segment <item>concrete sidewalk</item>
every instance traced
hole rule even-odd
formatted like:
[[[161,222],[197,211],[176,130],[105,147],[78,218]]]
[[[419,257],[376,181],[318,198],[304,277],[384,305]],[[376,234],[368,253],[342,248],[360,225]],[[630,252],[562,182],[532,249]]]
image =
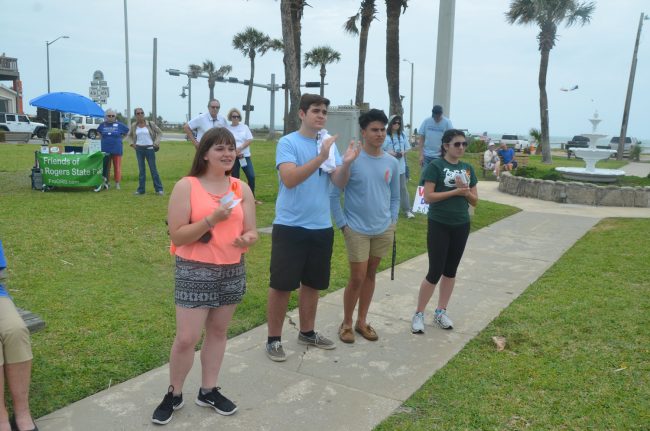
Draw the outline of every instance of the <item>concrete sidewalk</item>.
[[[448,313],[455,323],[454,331],[443,331],[431,325],[431,312],[426,317],[427,326],[425,335],[410,334],[410,320],[414,310],[418,289],[427,267],[426,254],[397,265],[393,282],[388,270],[378,274],[376,291],[369,318],[381,338],[376,342],[369,342],[358,336],[356,344],[348,345],[338,342],[337,330],[342,318],[342,289],[321,298],[317,322],[317,329],[337,341],[337,348],[328,352],[297,345],[297,312],[293,311],[284,326],[283,343],[289,359],[283,363],[274,363],[266,358],[263,348],[266,337],[266,324],[230,340],[219,380],[224,393],[239,406],[238,413],[229,417],[220,416],[211,409],[201,408],[193,404],[200,381],[199,353],[184,388],[185,405],[163,429],[170,430],[211,430],[217,427],[230,430],[370,430],[395,410],[432,375],[443,366],[522,292],[548,269],[570,247],[603,217],[650,217],[650,210],[637,208],[598,208],[539,201],[502,194],[496,188],[497,183],[480,182],[479,198],[519,206],[524,211],[471,234]],[[166,391],[169,371],[166,365],[40,418],[37,423],[42,431],[89,430],[98,431],[162,429],[150,422],[152,412]],[[485,279],[485,269],[489,267],[492,277]],[[437,292],[432,301],[435,306]]]

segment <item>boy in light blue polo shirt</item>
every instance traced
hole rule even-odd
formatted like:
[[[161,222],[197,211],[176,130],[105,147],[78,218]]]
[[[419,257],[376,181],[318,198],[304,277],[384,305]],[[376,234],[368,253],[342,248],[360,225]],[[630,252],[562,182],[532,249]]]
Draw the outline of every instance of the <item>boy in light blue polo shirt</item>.
[[[267,308],[268,334],[266,353],[272,361],[285,361],[286,357],[281,342],[282,327],[291,292],[299,288],[299,301],[300,329],[297,343],[325,349],[335,349],[334,343],[314,330],[316,312],[320,290],[327,289],[329,284],[330,266],[333,242],[333,231],[330,218],[329,195],[330,181],[340,187],[345,186],[349,177],[351,164],[359,154],[359,150],[352,143],[342,159],[333,145],[336,135],[319,140],[319,135],[325,126],[329,99],[313,94],[303,94],[298,113],[302,123],[300,129],[281,138],[277,145],[276,162],[279,178],[279,191],[276,203],[276,217],[273,224],[270,272],[270,285]]]

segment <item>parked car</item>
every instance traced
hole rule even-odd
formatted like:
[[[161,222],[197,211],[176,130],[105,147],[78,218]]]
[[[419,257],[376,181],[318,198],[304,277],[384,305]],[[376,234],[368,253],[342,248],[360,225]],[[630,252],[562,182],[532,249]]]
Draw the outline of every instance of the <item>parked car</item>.
[[[26,114],[10,113],[0,113],[0,130],[15,132],[30,132],[33,137],[44,138],[47,134],[47,127],[42,123],[31,121]]]
[[[575,135],[571,140],[567,142],[566,147],[567,151],[571,148],[588,148],[590,143],[590,139],[588,137],[580,135]]]
[[[573,153],[572,148],[588,148],[590,144],[590,140],[588,137],[580,135],[575,135],[572,139],[568,141],[565,147],[567,153],[567,157],[570,158]]]
[[[98,137],[97,129],[100,124],[104,121],[103,118],[98,118],[83,116],[73,116],[72,120],[76,125],[76,129],[72,130],[76,138],[81,139],[87,136],[90,139],[94,139]]]
[[[528,140],[518,135],[514,135],[504,134],[499,142],[502,144],[506,143],[506,146],[511,147],[517,152],[520,152],[530,147],[530,144]]]
[[[628,156],[633,145],[639,145],[637,138],[631,137],[626,137],[623,150],[624,156]],[[620,137],[612,137],[609,144],[609,148],[613,150],[618,151],[618,147],[620,139]]]

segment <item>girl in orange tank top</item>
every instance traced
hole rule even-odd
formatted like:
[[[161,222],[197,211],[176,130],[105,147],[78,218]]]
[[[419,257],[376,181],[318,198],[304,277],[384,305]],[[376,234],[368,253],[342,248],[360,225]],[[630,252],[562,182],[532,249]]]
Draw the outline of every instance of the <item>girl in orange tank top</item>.
[[[202,369],[201,385],[196,400],[197,405],[214,408],[217,413],[228,415],[235,413],[238,407],[218,391],[217,380],[226,345],[227,328],[237,305],[241,300],[245,291],[244,252],[257,241],[254,197],[248,185],[230,177],[236,156],[234,136],[226,128],[214,128],[203,135],[189,174],[178,182],[171,193],[168,210],[169,233],[172,242],[171,252],[176,255],[175,294],[177,331],[170,357],[170,379],[167,393],[153,413],[152,422],[165,425],[172,419],[173,411],[183,406],[182,393],[183,385],[193,359],[195,347],[205,329],[201,355]]]

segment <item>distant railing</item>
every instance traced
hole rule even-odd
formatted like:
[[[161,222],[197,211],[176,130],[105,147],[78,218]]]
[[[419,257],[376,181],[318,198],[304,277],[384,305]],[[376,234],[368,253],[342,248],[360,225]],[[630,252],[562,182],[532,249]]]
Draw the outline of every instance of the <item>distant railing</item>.
[[[16,72],[18,71],[17,59],[15,58],[0,56],[0,69],[13,71]]]

